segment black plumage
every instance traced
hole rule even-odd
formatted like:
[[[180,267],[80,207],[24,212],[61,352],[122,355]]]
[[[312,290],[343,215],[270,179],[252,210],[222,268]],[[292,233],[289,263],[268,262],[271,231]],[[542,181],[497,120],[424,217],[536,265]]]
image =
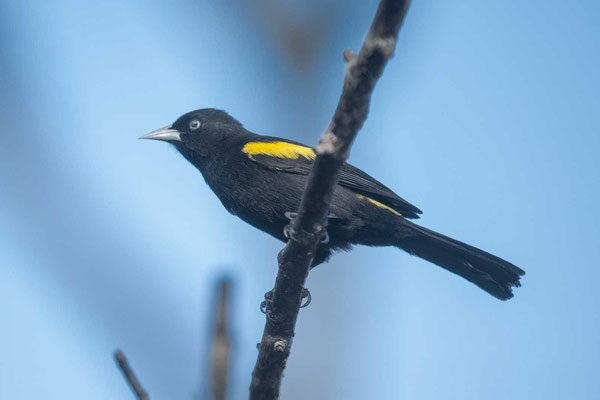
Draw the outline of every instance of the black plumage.
[[[170,141],[187,160],[199,169],[208,184],[228,211],[248,223],[280,240],[285,241],[284,228],[289,222],[286,214],[297,210],[315,155],[312,149],[302,144],[281,138],[257,135],[247,130],[236,120],[223,111],[212,109],[202,109],[182,115],[173,125],[151,133],[142,138]],[[333,250],[348,249],[355,244],[374,246],[394,246],[440,266],[467,279],[497,298],[505,300],[512,297],[512,287],[520,286],[519,279],[525,272],[512,264],[488,253],[415,224],[407,219],[417,218],[421,211],[361,170],[346,163],[343,167],[331,202],[328,226],[329,241],[320,245],[312,267],[327,260]]]

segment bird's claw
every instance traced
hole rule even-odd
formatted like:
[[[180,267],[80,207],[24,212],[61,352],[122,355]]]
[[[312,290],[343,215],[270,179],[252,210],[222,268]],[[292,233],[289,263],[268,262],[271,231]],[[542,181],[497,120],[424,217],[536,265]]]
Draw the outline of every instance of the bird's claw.
[[[285,226],[283,230],[284,237],[289,240],[292,236],[291,230],[292,232],[292,228],[291,224],[289,224]]]
[[[288,211],[284,213],[284,216],[291,222],[285,226],[283,230],[284,235],[286,239],[293,239],[292,224],[293,226],[294,221],[298,214],[297,212],[292,212]]]
[[[276,319],[271,312],[270,308],[271,308],[273,294],[273,290],[265,293],[264,296],[264,300],[260,304],[260,311],[267,316],[270,320],[276,320]],[[312,297],[308,289],[303,288],[301,294],[301,303],[300,308],[305,308],[311,303]]]
[[[260,311],[268,317],[266,318],[272,319],[270,320],[275,320],[277,319],[272,313],[270,309],[271,307],[272,300],[273,294],[273,290],[269,291],[264,294],[264,299],[260,304]]]
[[[300,308],[304,308],[308,306],[311,302],[312,297],[308,289],[304,288],[302,290],[301,299],[301,303]],[[302,302],[305,298],[306,300],[303,304]]]
[[[284,213],[284,216],[289,220],[293,222],[295,218],[296,218],[298,214],[297,212],[292,212],[288,211]]]

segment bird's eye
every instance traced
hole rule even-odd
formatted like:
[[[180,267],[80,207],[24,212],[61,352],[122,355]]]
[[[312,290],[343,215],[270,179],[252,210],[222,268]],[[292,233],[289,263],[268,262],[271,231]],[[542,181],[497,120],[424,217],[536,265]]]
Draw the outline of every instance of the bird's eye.
[[[190,120],[189,126],[190,130],[194,131],[198,129],[200,129],[199,128],[201,124],[199,120],[195,119],[191,121]]]

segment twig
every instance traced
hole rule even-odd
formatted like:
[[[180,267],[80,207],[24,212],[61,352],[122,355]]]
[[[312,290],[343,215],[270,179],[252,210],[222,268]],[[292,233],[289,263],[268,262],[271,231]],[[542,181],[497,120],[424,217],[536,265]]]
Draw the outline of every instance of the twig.
[[[231,342],[227,321],[229,290],[229,281],[224,280],[220,283],[218,296],[216,326],[212,348],[211,389],[216,400],[225,400],[227,392],[228,380],[229,357],[231,348]]]
[[[268,306],[268,315],[259,349],[259,355],[253,372],[250,393],[250,400],[278,399],[283,372],[290,350],[305,280],[318,245],[326,230],[329,206],[341,166],[348,157],[352,143],[367,117],[371,95],[375,85],[382,72],[387,61],[393,54],[396,38],[409,4],[409,0],[382,0],[358,56],[346,51],[345,57],[348,61],[342,94],[332,121],[315,149],[317,155],[296,217],[289,232],[290,239],[278,256],[279,267],[274,288]]]
[[[129,384],[134,393],[139,400],[148,400],[148,395],[142,387],[130,366],[124,354],[120,351],[116,351],[114,355],[115,359],[125,378]]]

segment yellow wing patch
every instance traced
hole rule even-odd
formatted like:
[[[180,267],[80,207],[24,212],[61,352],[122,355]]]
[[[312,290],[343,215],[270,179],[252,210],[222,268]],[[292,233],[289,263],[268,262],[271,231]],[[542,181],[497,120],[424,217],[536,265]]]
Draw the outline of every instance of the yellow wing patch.
[[[309,159],[315,159],[315,153],[313,149],[307,147],[285,142],[248,142],[241,150],[248,155],[252,160],[254,155],[264,155],[281,158],[296,159],[303,157]]]
[[[400,213],[388,206],[378,201],[360,194],[356,194],[356,195],[360,200],[364,199],[368,201],[376,206],[380,208],[385,209],[399,216],[403,216]]]

